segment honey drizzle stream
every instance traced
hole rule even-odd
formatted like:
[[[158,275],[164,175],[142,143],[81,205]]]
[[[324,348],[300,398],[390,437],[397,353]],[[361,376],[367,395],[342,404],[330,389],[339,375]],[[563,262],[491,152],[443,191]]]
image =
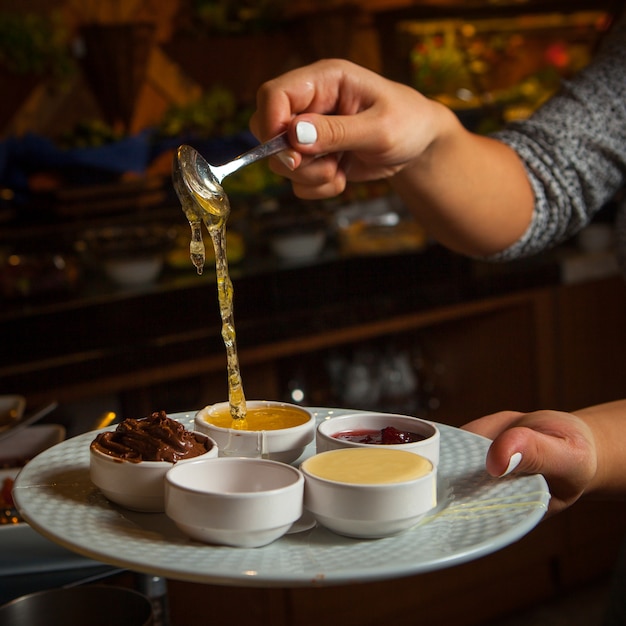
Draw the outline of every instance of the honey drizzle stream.
[[[202,215],[197,204],[191,196],[185,195],[180,198],[183,211],[189,223],[191,230],[190,253],[190,257],[193,264],[196,268],[198,274],[202,275],[205,261],[205,248],[202,236],[201,225],[202,227]]]
[[[203,274],[203,270],[205,261],[205,249],[201,229],[201,220],[191,219],[189,221],[191,229],[190,254],[191,261],[196,268],[199,275]]]
[[[198,205],[202,210],[200,215],[210,234],[214,248],[218,297],[222,327],[221,332],[227,355],[227,370],[230,411],[233,418],[232,428],[246,429],[247,425],[246,417],[247,411],[238,358],[233,309],[233,287],[228,268],[226,237],[226,222],[230,209],[227,196],[223,193],[211,197],[210,199],[194,194]],[[205,251],[199,220],[192,214],[185,212],[190,224],[192,235],[190,246],[191,259],[199,274],[202,274],[205,258]]]

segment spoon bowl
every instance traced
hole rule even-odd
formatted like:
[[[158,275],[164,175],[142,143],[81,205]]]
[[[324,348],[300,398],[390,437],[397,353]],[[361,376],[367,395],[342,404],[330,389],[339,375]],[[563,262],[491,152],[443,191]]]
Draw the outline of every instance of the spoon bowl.
[[[188,200],[190,196],[201,216],[205,210],[225,220],[229,206],[221,183],[227,176],[252,163],[270,156],[288,148],[289,144],[286,132],[282,133],[268,141],[259,145],[230,161],[220,166],[210,165],[193,147],[186,145],[182,145],[178,148],[174,163],[173,171],[174,185],[181,201],[184,205],[181,195]]]
[[[182,209],[190,223],[203,221],[203,217],[207,213],[199,203],[187,183],[183,173],[183,167],[187,169],[196,167],[193,165],[189,165],[189,160],[201,156],[194,149],[185,145],[183,145],[178,148],[176,155],[173,160],[172,175],[173,185],[182,207]],[[213,213],[212,215],[217,219],[213,220],[216,224],[220,222],[220,214]]]
[[[209,232],[219,229],[223,223],[223,219],[218,216],[203,212],[202,208],[187,187],[183,179],[181,170],[179,153],[173,159],[172,173],[173,185],[191,229],[190,257],[199,274],[202,273],[205,261],[205,248],[202,236],[201,227],[204,220]]]
[[[191,228],[190,257],[199,274],[203,271],[205,259],[205,249],[202,237],[201,226],[203,222],[212,236],[214,246],[219,246],[219,240],[223,238],[223,233],[230,211],[230,204],[221,184],[223,179],[239,169],[260,159],[268,157],[289,147],[286,133],[282,133],[269,141],[259,145],[222,166],[212,166],[194,149],[187,145],[180,145],[174,157],[172,171],[173,184],[183,210]]]
[[[214,175],[210,165],[195,149],[187,145],[182,145],[178,148],[173,167],[173,175],[174,185],[185,212],[185,202],[190,206],[195,216],[200,218],[207,213],[218,220],[228,218],[229,208],[229,203],[224,201],[225,194],[218,178]],[[209,201],[201,204],[202,199]]]

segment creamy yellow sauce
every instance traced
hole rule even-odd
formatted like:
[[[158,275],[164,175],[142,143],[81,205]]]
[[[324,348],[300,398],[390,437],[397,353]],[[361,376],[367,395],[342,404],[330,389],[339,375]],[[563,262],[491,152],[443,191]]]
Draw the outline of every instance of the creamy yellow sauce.
[[[245,419],[246,423],[246,430],[260,431],[263,430],[275,430],[297,426],[306,423],[310,418],[309,414],[291,407],[278,407],[247,407],[247,411]],[[212,413],[205,418],[207,422],[216,426],[224,428],[239,428],[233,422],[232,413],[227,409],[218,412]]]
[[[425,458],[410,452],[399,450],[353,448],[330,451],[313,456],[302,463],[302,468],[311,474],[321,478],[338,482],[353,484],[385,484],[405,482],[425,476],[433,470],[433,464]]]

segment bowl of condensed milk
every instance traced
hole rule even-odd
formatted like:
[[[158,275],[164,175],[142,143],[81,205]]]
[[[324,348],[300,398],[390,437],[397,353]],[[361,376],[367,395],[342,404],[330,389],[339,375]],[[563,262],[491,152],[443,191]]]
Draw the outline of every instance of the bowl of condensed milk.
[[[359,538],[378,538],[396,535],[416,525],[425,514],[437,505],[437,468],[430,460],[412,452],[390,448],[344,448],[323,452],[307,458],[299,467],[305,477],[304,498],[304,508],[311,513],[319,524],[340,535]]]

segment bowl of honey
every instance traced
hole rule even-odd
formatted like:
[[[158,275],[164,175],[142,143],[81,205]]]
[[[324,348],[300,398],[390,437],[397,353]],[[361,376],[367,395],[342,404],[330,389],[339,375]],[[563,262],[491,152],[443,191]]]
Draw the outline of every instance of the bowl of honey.
[[[412,452],[425,457],[435,465],[439,463],[440,443],[440,432],[435,424],[419,418],[407,415],[363,411],[324,419],[316,428],[316,449],[317,453],[340,448],[376,448],[381,447]]]
[[[204,433],[217,442],[220,456],[264,458],[285,463],[292,463],[301,456],[306,446],[314,440],[316,423],[313,413],[300,406],[277,401],[247,401],[245,418],[233,418],[229,402],[225,402],[209,405],[198,412],[195,417],[194,426],[197,431]]]
[[[417,454],[388,446],[375,448],[345,448],[326,451],[307,458],[299,467],[305,478],[304,497],[304,508],[313,515],[319,524],[338,534],[351,537],[372,539],[396,535],[416,525],[437,503],[437,468],[431,461]]]

